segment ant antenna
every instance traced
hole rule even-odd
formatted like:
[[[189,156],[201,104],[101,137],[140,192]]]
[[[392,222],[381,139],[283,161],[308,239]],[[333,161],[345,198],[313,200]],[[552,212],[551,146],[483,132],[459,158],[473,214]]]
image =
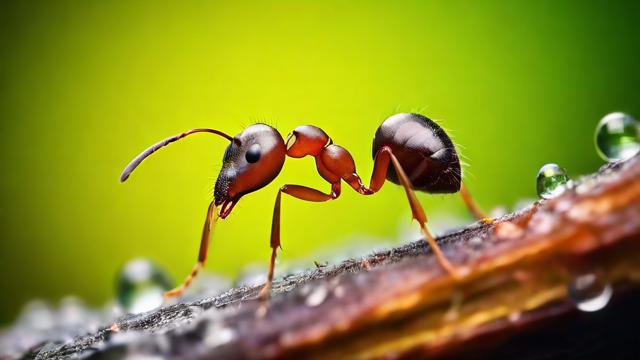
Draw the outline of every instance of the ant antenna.
[[[159,149],[187,136],[195,133],[204,132],[216,134],[225,138],[230,141],[234,142],[238,145],[240,145],[240,140],[234,138],[223,132],[214,129],[202,128],[195,129],[192,129],[177,135],[165,139],[151,146],[141,153],[129,163],[123,171],[120,177],[120,181],[123,182],[127,180],[132,172],[137,168],[142,161]]]

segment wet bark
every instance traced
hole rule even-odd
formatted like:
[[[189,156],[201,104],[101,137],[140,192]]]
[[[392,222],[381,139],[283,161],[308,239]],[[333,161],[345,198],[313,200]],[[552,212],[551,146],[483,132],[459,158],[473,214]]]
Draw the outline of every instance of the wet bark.
[[[449,259],[465,275],[455,279],[438,265],[424,241],[419,241],[371,255],[289,276],[276,282],[272,299],[266,306],[255,299],[259,287],[236,288],[216,297],[176,304],[141,315],[124,317],[96,332],[65,342],[49,342],[32,349],[23,358],[62,359],[72,357],[97,359],[118,358],[128,354],[146,354],[179,359],[224,359],[319,358],[343,359],[414,358],[513,358],[528,359],[604,357],[638,359],[637,343],[640,338],[634,325],[640,320],[640,194],[640,156],[625,162],[606,165],[595,174],[580,179],[561,196],[547,201],[537,202],[518,212],[501,217],[491,224],[478,222],[437,239]],[[613,289],[613,298],[605,308],[595,313],[578,312],[575,304],[583,301],[567,290],[583,275],[593,275],[599,283]]]

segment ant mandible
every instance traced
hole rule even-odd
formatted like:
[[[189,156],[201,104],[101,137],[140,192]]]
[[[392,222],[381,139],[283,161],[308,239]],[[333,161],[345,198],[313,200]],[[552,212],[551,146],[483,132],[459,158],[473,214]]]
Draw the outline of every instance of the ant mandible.
[[[413,190],[431,193],[451,193],[460,192],[464,202],[475,217],[489,221],[474,203],[468,191],[462,183],[459,157],[451,140],[442,128],[425,116],[413,113],[402,113],[391,116],[380,125],[374,136],[372,151],[374,166],[369,186],[365,186],[356,171],[353,158],[345,148],[335,144],[323,130],[315,126],[305,125],[297,127],[284,140],[278,131],[269,125],[259,123],[250,126],[234,137],[213,129],[193,129],[158,142],[133,159],[121,174],[120,181],[124,182],[142,161],[160,148],[194,133],[206,132],[219,135],[231,141],[224,154],[222,168],[216,181],[213,200],[209,205],[202,235],[197,263],[182,285],[165,293],[167,297],[180,296],[205,264],[211,230],[218,218],[226,219],[242,196],[260,189],[273,181],[280,172],[287,156],[294,158],[314,156],[319,175],[332,185],[329,194],[306,186],[289,184],[282,186],[277,193],[273,213],[270,244],[271,255],[268,279],[258,295],[263,299],[268,298],[272,284],[277,250],[280,246],[280,213],[282,192],[304,201],[321,202],[337,199],[340,195],[342,180],[363,196],[379,192],[386,179],[404,187],[413,216],[418,222],[426,240],[432,249],[440,265],[450,274],[457,279],[460,275],[443,254],[438,245],[426,227],[427,218]]]

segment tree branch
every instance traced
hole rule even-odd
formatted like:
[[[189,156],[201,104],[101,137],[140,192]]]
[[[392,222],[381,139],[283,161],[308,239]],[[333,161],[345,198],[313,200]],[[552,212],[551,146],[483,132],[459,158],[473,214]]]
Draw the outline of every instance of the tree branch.
[[[538,343],[526,348],[528,338],[521,334],[535,334],[535,327],[553,324],[552,329],[577,332],[570,337],[577,339],[584,335],[593,344],[593,331],[586,324],[582,334],[575,319],[591,324],[594,318],[576,313],[575,300],[567,290],[581,275],[591,274],[614,290],[614,304],[594,316],[607,311],[623,320],[640,318],[637,308],[628,298],[639,299],[640,257],[640,156],[625,162],[605,165],[598,173],[581,179],[558,198],[534,203],[525,209],[502,217],[492,224],[476,223],[437,239],[451,263],[466,274],[461,280],[454,279],[439,266],[423,240],[377,253],[362,259],[351,259],[333,266],[322,267],[281,279],[274,284],[274,295],[267,307],[255,299],[260,287],[239,287],[216,297],[169,306],[141,315],[124,317],[94,333],[79,337],[67,343],[48,343],[31,350],[24,358],[64,359],[69,357],[106,358],[134,352],[183,359],[349,358],[370,359],[389,357],[473,356],[478,347],[484,347],[487,354],[508,356],[509,347],[488,347],[495,339],[520,338],[521,359],[539,352],[565,351],[572,346],[549,339],[552,346],[545,348]],[[599,316],[605,323],[611,325],[615,316]],[[607,344],[636,346],[633,341]],[[624,332],[616,338],[624,340]]]

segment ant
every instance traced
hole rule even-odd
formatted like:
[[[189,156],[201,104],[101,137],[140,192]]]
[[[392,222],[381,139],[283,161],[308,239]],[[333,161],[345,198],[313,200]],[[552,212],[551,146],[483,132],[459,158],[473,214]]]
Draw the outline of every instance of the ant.
[[[414,219],[418,221],[422,232],[441,266],[456,279],[461,275],[447,259],[426,227],[427,218],[415,195],[414,190],[430,193],[460,193],[464,202],[475,217],[491,223],[475,204],[461,179],[461,168],[459,158],[452,141],[441,127],[425,116],[413,113],[401,113],[392,116],[381,123],[374,136],[372,150],[374,165],[369,186],[365,186],[356,171],[353,158],[346,149],[333,143],[332,139],[321,129],[312,125],[305,125],[295,128],[284,140],[277,130],[270,126],[260,123],[252,125],[234,137],[213,129],[193,129],[158,142],[133,159],[121,174],[120,181],[124,182],[142,161],[160,148],[195,133],[207,132],[221,136],[230,142],[223,156],[223,163],[215,185],[214,198],[208,208],[200,244],[198,259],[192,271],[180,286],[165,293],[167,297],[180,296],[205,264],[211,230],[219,218],[226,219],[241,197],[262,188],[274,180],[280,172],[287,156],[294,158],[314,156],[319,175],[332,185],[328,194],[306,186],[289,184],[280,187],[275,200],[270,241],[271,255],[268,279],[258,295],[262,299],[268,299],[272,284],[277,250],[280,246],[280,227],[281,197],[283,193],[298,199],[313,202],[323,202],[338,199],[343,181],[362,195],[370,195],[379,191],[386,180],[402,186],[405,190]]]

